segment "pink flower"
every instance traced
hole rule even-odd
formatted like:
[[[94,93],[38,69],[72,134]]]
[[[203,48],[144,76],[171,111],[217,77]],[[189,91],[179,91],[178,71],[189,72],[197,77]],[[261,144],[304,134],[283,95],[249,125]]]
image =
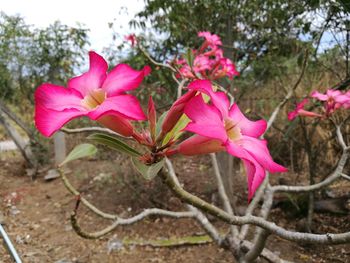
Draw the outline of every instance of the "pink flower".
[[[130,34],[125,36],[124,37],[124,38],[126,41],[130,41],[132,47],[134,47],[136,45],[137,41],[136,35],[134,34]]]
[[[86,116],[93,120],[96,120],[102,124],[125,136],[131,136],[133,133],[133,127],[128,120],[142,120],[146,119],[138,101],[134,96],[126,93],[126,92],[137,88],[140,84],[145,76],[150,73],[150,68],[147,66],[140,71],[135,70],[125,64],[119,64],[107,74],[108,65],[101,56],[94,52],[89,52],[90,60],[90,67],[89,71],[77,77],[70,79],[68,83],[68,88],[46,83],[39,86],[35,92],[35,122],[36,126],[41,133],[48,137],[61,128],[64,124],[77,117]]]
[[[221,46],[222,44],[220,37],[214,34],[212,34],[209,32],[200,32],[199,31],[198,36],[201,37],[205,38],[206,46],[210,46],[211,48],[216,49],[217,46]]]
[[[178,99],[175,102],[171,107],[168,112],[163,122],[162,127],[162,134],[164,135],[171,131],[176,124],[184,113],[184,109],[189,100],[193,98],[196,93],[196,91],[189,91]]]
[[[211,104],[205,103],[201,94],[194,97],[187,103],[184,112],[188,117],[192,121],[186,126],[185,130],[198,134],[181,143],[178,148],[178,152],[189,155],[219,151],[225,149],[230,154],[241,159],[245,166],[248,176],[248,186],[249,194],[248,199],[250,200],[265,177],[266,171],[273,172],[286,172],[286,168],[274,162],[267,148],[267,141],[258,139],[266,130],[266,121],[262,120],[256,121],[250,121],[244,116],[236,104],[230,106],[227,96],[222,92],[213,92],[210,81],[204,80],[196,80],[188,87],[192,90],[198,91],[207,94],[211,100]]]
[[[337,90],[328,89],[325,94],[319,93],[318,91],[314,91],[311,93],[311,97],[312,97],[325,102],[325,108],[326,114],[327,116],[333,113],[335,110],[340,108],[343,104],[347,104],[349,102],[349,98],[345,93],[344,95],[341,91]]]
[[[235,66],[231,60],[227,58],[221,58],[217,66],[214,70],[212,74],[214,79],[223,78],[221,77],[228,76],[231,80],[234,76],[238,76],[239,74]]]
[[[210,59],[206,56],[202,55],[198,55],[200,56],[195,57],[193,64],[193,70],[198,73],[202,72],[203,71],[210,70],[211,68],[211,64]]]
[[[321,115],[316,113],[304,110],[305,105],[307,104],[309,100],[306,98],[301,101],[301,102],[296,105],[296,109],[293,111],[288,113],[288,120],[291,121],[297,117],[298,115],[302,116],[313,117],[322,117]]]

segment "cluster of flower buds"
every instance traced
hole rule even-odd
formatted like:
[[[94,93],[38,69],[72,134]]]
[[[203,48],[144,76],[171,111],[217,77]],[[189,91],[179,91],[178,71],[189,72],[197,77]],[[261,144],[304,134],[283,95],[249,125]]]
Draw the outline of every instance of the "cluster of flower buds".
[[[187,156],[224,151],[242,160],[247,172],[248,180],[249,200],[253,197],[256,190],[265,178],[266,172],[285,172],[286,168],[274,162],[267,147],[267,142],[259,138],[265,132],[267,124],[265,120],[253,121],[247,119],[236,104],[231,105],[226,94],[220,91],[212,84],[211,80],[227,75],[231,77],[237,74],[231,61],[221,56],[222,52],[218,47],[221,43],[220,38],[205,31],[198,34],[206,39],[189,70],[195,75],[200,74],[201,78],[208,78],[192,80],[186,88],[187,92],[177,100],[163,116],[157,120],[156,108],[150,96],[146,117],[137,98],[127,92],[136,89],[150,72],[150,68],[146,66],[140,71],[136,70],[125,64],[119,64],[109,72],[107,63],[102,57],[94,52],[90,52],[90,66],[89,71],[80,76],[70,79],[67,88],[50,84],[43,84],[35,91],[35,122],[38,129],[44,136],[50,136],[73,118],[86,116],[122,135],[133,138],[137,143],[146,147],[147,151],[140,153],[140,161],[145,165],[156,165],[164,158],[179,154]],[[148,119],[148,129],[140,132],[135,127],[131,121],[143,121]],[[194,134],[184,141],[179,138],[186,131]]]
[[[195,50],[190,50],[188,54],[183,57],[172,62],[173,65],[177,68],[179,73],[177,77],[181,78],[194,79],[205,79],[214,80],[225,77],[233,78],[235,76],[239,75],[233,62],[229,59],[223,56],[223,51],[220,47],[222,43],[219,36],[212,34],[209,32],[199,32],[198,36],[206,39],[199,49]]]
[[[317,101],[321,101],[323,104],[322,113],[317,113],[310,111],[304,109],[309,101],[308,97],[304,99],[299,103],[297,104],[294,111],[288,113],[288,118],[290,121],[296,118],[298,115],[301,116],[313,117],[326,118],[330,116],[337,110],[342,108],[345,109],[350,109],[350,91],[345,92],[343,91],[328,89],[324,94],[317,91],[313,91],[310,95],[310,97]]]

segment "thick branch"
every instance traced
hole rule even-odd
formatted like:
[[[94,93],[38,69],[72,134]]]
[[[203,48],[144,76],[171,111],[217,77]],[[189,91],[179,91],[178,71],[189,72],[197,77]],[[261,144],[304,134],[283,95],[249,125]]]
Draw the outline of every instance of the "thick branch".
[[[197,220],[208,234],[218,245],[222,245],[223,241],[223,239],[216,229],[210,222],[206,216],[199,210],[191,205],[187,204],[187,209],[195,214],[196,221]],[[176,184],[180,186],[180,184],[177,177],[173,166],[170,160],[166,158],[166,162],[168,169],[169,175],[173,180]]]
[[[166,171],[162,170],[159,174],[164,181],[173,192],[178,197],[183,201],[192,205],[218,218],[227,223],[232,224],[238,225],[251,224],[261,227],[282,238],[290,241],[299,242],[321,244],[341,244],[350,242],[350,232],[339,234],[313,234],[298,232],[289,231],[273,223],[261,218],[253,216],[245,216],[241,217],[237,216],[233,216],[229,214],[223,210],[217,207],[212,205],[204,200],[197,197],[191,194],[178,185],[176,183],[169,175]]]
[[[245,216],[253,215],[252,214],[254,210],[261,200],[264,194],[264,192],[265,188],[268,183],[268,177],[265,177],[263,182],[260,186],[256,192],[254,197],[246,209]],[[249,229],[249,225],[247,224],[248,225],[243,225],[240,232],[239,237],[241,240],[245,239]]]
[[[244,257],[243,262],[252,262],[258,258],[265,246],[268,236],[269,238],[270,232],[264,229],[258,228],[258,229],[253,242],[253,246]],[[271,209],[273,202],[273,191],[271,190],[271,186],[267,183],[265,191],[264,199],[264,203],[261,210],[261,218],[266,219],[267,219]],[[268,181],[269,175],[270,174],[266,174],[267,179]]]

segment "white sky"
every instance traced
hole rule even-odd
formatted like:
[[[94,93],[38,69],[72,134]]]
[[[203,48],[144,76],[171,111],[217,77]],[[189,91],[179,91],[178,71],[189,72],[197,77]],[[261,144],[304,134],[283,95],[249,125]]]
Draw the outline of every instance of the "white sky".
[[[0,0],[0,10],[9,15],[20,14],[25,20],[27,24],[32,24],[37,27],[45,27],[57,20],[59,20],[64,24],[71,26],[76,26],[78,22],[90,29],[89,35],[91,44],[90,48],[101,53],[103,47],[105,47],[112,43],[112,31],[108,26],[108,22],[114,22],[114,28],[122,36],[131,32],[128,26],[129,20],[133,18],[136,13],[141,10],[144,6],[143,0],[129,0],[125,1],[119,0],[99,0],[95,1],[81,0],[61,0],[57,1],[49,0]]]

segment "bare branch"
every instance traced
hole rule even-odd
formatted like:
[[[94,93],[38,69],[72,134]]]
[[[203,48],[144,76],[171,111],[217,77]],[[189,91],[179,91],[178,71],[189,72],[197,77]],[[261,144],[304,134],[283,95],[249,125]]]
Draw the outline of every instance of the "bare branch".
[[[176,212],[164,210],[156,208],[146,209],[142,212],[134,216],[126,219],[119,218],[113,223],[109,226],[100,231],[89,233],[82,230],[77,221],[76,216],[76,212],[72,212],[71,219],[72,226],[76,233],[80,236],[84,238],[92,239],[96,239],[101,237],[109,233],[119,226],[122,225],[130,225],[138,222],[142,220],[147,217],[154,215],[158,215],[176,218],[190,218],[195,216],[195,213],[186,211],[187,212]]]
[[[336,168],[332,174],[324,180],[321,182],[316,184],[305,186],[292,186],[282,185],[272,186],[271,189],[275,192],[291,192],[298,193],[314,191],[318,190],[327,186],[334,182],[336,179],[340,178],[345,165],[347,161],[349,155],[347,151],[344,151],[340,159]]]
[[[296,82],[292,88],[289,91],[283,100],[280,102],[272,113],[267,123],[267,127],[265,133],[267,132],[276,119],[278,114],[282,107],[286,104],[293,94],[299,85],[304,75],[307,64],[308,56],[308,51],[307,49],[305,56],[300,74]]]
[[[260,255],[266,244],[267,238],[269,237],[270,233],[270,232],[264,229],[258,228],[258,229],[253,242],[253,246],[244,257],[244,262],[253,262]],[[266,187],[265,188],[264,203],[261,210],[261,218],[266,219],[267,219],[271,209],[273,202],[273,191],[271,190],[271,186],[267,183]],[[269,179],[269,175],[267,172],[266,178],[267,176],[267,182]]]
[[[252,214],[254,210],[261,200],[264,194],[264,192],[265,188],[268,183],[268,177],[265,177],[263,182],[260,186],[256,192],[254,197],[246,209],[245,216],[253,215]],[[240,232],[239,237],[241,240],[245,239],[246,236],[248,232],[249,228],[250,225],[246,224],[248,225],[243,225]]]
[[[350,181],[350,176],[347,175],[343,173],[342,172],[341,177],[343,177],[345,179]]]
[[[225,189],[220,172],[217,160],[215,153],[211,153],[213,154],[210,154],[212,160],[212,164],[214,169],[214,172],[216,179],[218,187],[218,192],[224,207],[224,210],[231,215],[234,215],[233,209],[232,208],[228,197],[226,193]],[[236,236],[239,234],[237,226],[233,225],[229,228],[231,228],[231,233]]]
[[[176,69],[175,69],[171,66],[170,65],[158,62],[152,58],[146,50],[139,44],[138,47],[141,51],[151,62],[152,63],[157,66],[163,67],[169,69],[174,72],[177,72]]]
[[[346,145],[344,138],[341,131],[341,127],[340,125],[336,125],[336,132],[338,141],[344,152],[345,151],[349,149],[349,146]]]
[[[220,235],[216,229],[210,222],[206,216],[199,210],[191,205],[187,204],[187,207],[190,211],[195,213],[195,217],[197,220],[205,230],[216,243],[221,246],[223,242],[223,238]],[[166,162],[168,170],[169,176],[171,176],[175,183],[180,186],[180,184],[177,177],[173,166],[170,160],[166,158]]]
[[[161,170],[159,175],[168,186],[174,193],[178,197],[183,201],[192,205],[216,217],[229,224],[241,225],[248,224],[252,224],[261,227],[282,238],[290,241],[307,243],[322,244],[341,244],[350,242],[350,232],[338,234],[313,234],[290,231],[276,225],[276,224],[259,217],[253,216],[245,216],[241,217],[237,216],[233,216],[221,209],[213,205],[198,197],[193,195],[186,191],[174,181],[172,177],[165,171]]]
[[[65,186],[69,191],[70,192],[78,198],[79,198],[82,203],[93,212],[101,217],[106,219],[115,220],[119,218],[118,215],[117,215],[106,213],[100,210],[93,205],[88,201],[85,198],[81,197],[81,195],[73,186],[69,181],[67,177],[65,176],[63,171],[60,169],[58,169],[58,173],[59,172]]]

